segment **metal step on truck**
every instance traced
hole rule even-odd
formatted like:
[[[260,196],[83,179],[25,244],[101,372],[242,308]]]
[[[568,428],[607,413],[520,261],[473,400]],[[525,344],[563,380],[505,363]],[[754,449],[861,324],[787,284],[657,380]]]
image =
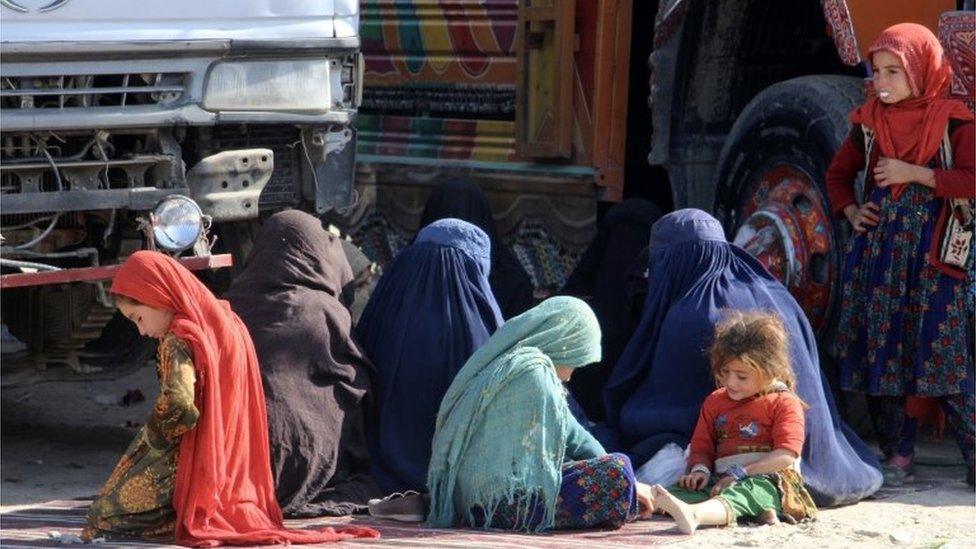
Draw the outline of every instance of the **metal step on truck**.
[[[319,214],[351,206],[356,135],[352,125],[362,93],[358,3],[354,0],[173,0],[159,4],[118,0],[1,0],[0,5],[0,292],[3,336],[1,378],[4,385],[47,378],[117,376],[144,363],[152,348],[119,316],[106,296],[106,284],[121,261],[135,250],[153,247],[174,255],[191,269],[213,271],[242,258],[257,219],[282,208],[300,208]],[[219,285],[217,273],[202,274]]]

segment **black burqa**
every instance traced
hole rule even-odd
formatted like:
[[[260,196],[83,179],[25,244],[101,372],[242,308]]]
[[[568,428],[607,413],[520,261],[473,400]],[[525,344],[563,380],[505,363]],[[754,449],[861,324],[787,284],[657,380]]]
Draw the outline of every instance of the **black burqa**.
[[[597,234],[559,293],[583,298],[593,309],[601,325],[603,357],[600,363],[575,372],[569,384],[570,391],[591,421],[602,421],[605,417],[602,392],[614,365],[630,339],[640,319],[640,314],[633,311],[632,281],[633,271],[641,253],[648,244],[651,226],[662,214],[652,202],[637,198],[626,200],[610,208],[599,223]]]
[[[259,360],[267,404],[271,457],[277,498],[286,517],[343,516],[363,508],[369,499],[382,494],[369,473],[369,460],[364,428],[373,367],[351,337],[351,314],[340,300],[342,287],[352,280],[352,273],[339,240],[323,229],[320,221],[307,213],[291,210],[273,215],[264,225],[246,261],[244,269],[224,296],[249,329]]]
[[[466,179],[454,178],[446,181],[434,189],[427,199],[422,215],[419,230],[435,221],[447,218],[455,218],[474,224],[487,234],[491,243],[491,267],[489,282],[493,293],[505,319],[509,319],[526,311],[534,305],[533,285],[528,274],[513,252],[497,235],[497,230],[487,198],[479,187]]]

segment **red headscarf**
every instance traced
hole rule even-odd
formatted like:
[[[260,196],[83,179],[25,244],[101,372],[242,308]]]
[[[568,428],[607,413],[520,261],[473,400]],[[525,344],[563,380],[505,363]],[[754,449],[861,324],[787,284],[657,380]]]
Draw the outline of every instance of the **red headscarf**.
[[[936,36],[925,26],[913,23],[903,23],[889,27],[881,33],[869,50],[870,55],[882,50],[890,52],[899,58],[907,74],[912,97],[893,104],[886,104],[873,96],[850,114],[850,121],[873,129],[882,156],[924,166],[937,153],[950,119],[973,120],[973,115],[963,102],[946,98],[952,76],[952,69]],[[891,190],[897,197],[904,185],[897,185]]]
[[[157,252],[139,251],[132,255],[120,269],[112,285],[112,293],[126,296],[148,306],[175,312],[171,331],[190,346],[197,376],[195,402],[200,414],[197,426],[183,435],[180,444],[173,503],[176,514],[175,538],[178,543],[191,546],[242,545],[331,542],[357,537],[379,538],[379,532],[366,528],[303,530],[285,530],[281,510],[276,500],[270,465],[266,404],[255,351],[246,327],[225,301],[219,300],[190,272],[170,257]]]

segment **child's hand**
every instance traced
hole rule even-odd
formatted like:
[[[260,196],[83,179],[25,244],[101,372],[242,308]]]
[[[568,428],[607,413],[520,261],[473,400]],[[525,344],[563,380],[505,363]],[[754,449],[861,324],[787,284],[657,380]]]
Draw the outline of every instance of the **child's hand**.
[[[653,493],[650,485],[638,482],[636,484],[636,495],[639,505],[639,518],[646,519],[651,518],[656,508]]]
[[[680,477],[678,481],[678,485],[683,488],[696,491],[704,489],[710,477],[704,473],[699,471],[695,471]]]
[[[861,233],[866,232],[868,228],[878,225],[880,208],[872,202],[867,202],[859,207],[850,204],[844,211],[855,232]]]
[[[713,486],[710,493],[711,497],[714,497],[720,494],[721,492],[730,487],[736,482],[735,478],[729,475],[722,475],[719,479]]]
[[[933,174],[932,170],[896,159],[881,157],[873,170],[875,184],[879,187],[887,187],[893,185],[917,182],[927,186],[934,186]]]

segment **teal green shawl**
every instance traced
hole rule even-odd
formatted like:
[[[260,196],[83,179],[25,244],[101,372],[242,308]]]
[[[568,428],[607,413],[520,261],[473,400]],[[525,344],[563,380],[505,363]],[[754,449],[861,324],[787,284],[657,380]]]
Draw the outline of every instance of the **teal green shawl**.
[[[561,480],[561,472],[570,422],[574,421],[566,403],[565,392],[553,366],[582,367],[599,361],[601,357],[599,323],[587,304],[576,298],[562,296],[551,298],[506,323],[470,357],[455,378],[444,397],[438,414],[428,475],[431,504],[428,525],[438,527],[448,527],[458,523],[474,524],[473,507],[484,509],[488,526],[497,505],[519,503],[519,529],[529,529],[527,522],[533,512],[533,503],[545,505],[543,519],[537,530],[552,528]]]

